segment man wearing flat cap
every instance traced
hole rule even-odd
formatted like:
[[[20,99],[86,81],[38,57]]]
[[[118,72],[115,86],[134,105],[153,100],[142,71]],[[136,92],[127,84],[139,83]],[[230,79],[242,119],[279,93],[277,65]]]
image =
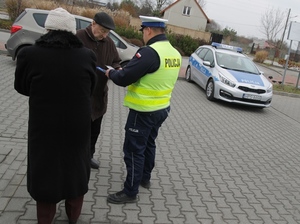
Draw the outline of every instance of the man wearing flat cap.
[[[168,116],[170,109],[170,101],[172,92],[178,77],[181,64],[181,55],[170,43],[167,39],[165,33],[165,24],[167,20],[155,17],[140,16],[142,23],[140,31],[143,31],[143,39],[146,46],[139,49],[130,62],[121,70],[115,70],[111,69],[107,70],[105,74],[116,84],[120,86],[128,86],[126,95],[124,99],[124,105],[130,109],[125,127],[125,138],[123,146],[124,158],[127,170],[127,174],[123,189],[116,193],[108,195],[107,201],[116,204],[136,202],[139,189],[139,185],[148,189],[150,188],[151,173],[154,167],[155,163],[156,145],[155,141],[158,135],[159,129]]]
[[[103,68],[107,65],[111,66],[116,69],[121,67],[119,63],[121,61],[114,43],[108,35],[110,31],[115,29],[115,25],[113,20],[106,12],[100,12],[95,14],[94,18],[90,26],[84,29],[78,30],[76,35],[83,42],[84,46],[94,51],[96,55],[97,59],[96,65]],[[102,119],[107,109],[108,93],[107,78],[103,72],[97,70],[97,78],[98,78],[95,90],[92,96],[92,104],[91,127],[91,168],[95,169],[99,169],[99,163],[93,156],[95,152],[95,146],[100,132]]]

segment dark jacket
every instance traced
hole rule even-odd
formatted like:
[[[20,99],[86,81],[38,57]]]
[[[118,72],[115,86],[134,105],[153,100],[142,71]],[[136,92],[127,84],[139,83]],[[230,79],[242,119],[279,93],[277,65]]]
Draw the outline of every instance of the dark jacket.
[[[110,79],[117,85],[125,87],[131,84],[136,82],[145,75],[153,73],[157,71],[160,66],[160,58],[157,52],[151,47],[149,45],[159,41],[167,41],[167,38],[165,34],[160,34],[155,36],[148,41],[145,46],[141,47],[127,65],[121,70],[110,70],[109,75]]]
[[[96,55],[97,59],[97,66],[104,68],[106,64],[115,68],[120,68],[120,64],[119,64],[121,60],[115,47],[114,43],[111,38],[107,37],[105,39],[97,41],[92,34],[92,30],[91,25],[84,29],[78,30],[76,36],[83,42],[84,46],[94,51]],[[95,90],[93,94],[92,101],[92,120],[94,120],[105,114],[107,110],[108,92],[108,88],[107,83],[108,79],[103,72],[97,70],[97,82]]]
[[[35,45],[22,49],[18,55],[15,77],[15,88],[19,93],[29,97],[28,151],[27,186],[30,195],[37,201],[56,203],[63,199],[74,198],[84,195],[88,190],[88,185],[90,174],[90,138],[91,96],[96,80],[96,56],[91,50],[84,48],[80,40],[71,33],[63,31],[51,31],[37,40]]]

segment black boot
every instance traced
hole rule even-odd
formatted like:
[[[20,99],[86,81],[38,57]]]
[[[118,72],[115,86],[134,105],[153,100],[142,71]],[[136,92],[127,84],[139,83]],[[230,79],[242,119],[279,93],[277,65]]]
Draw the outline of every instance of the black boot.
[[[118,193],[108,195],[107,200],[109,202],[115,204],[131,203],[135,203],[137,201],[137,197],[135,196],[131,196],[131,197],[126,195],[123,191],[119,191],[121,192],[116,192]]]
[[[149,189],[151,185],[150,181],[149,180],[147,181],[141,181],[140,185],[144,188],[147,189]]]

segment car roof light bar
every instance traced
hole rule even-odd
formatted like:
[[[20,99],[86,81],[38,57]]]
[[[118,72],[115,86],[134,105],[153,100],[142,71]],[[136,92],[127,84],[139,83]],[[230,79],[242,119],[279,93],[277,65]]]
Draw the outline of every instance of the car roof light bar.
[[[238,52],[241,53],[242,53],[243,49],[239,47],[228,45],[223,44],[214,42],[212,42],[211,45],[216,48],[219,49],[225,49]]]

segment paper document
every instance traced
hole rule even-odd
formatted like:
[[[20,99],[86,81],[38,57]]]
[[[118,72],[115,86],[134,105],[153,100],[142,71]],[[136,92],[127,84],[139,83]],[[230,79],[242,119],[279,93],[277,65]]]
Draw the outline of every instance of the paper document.
[[[109,69],[114,69],[112,66],[106,65],[105,66]]]

